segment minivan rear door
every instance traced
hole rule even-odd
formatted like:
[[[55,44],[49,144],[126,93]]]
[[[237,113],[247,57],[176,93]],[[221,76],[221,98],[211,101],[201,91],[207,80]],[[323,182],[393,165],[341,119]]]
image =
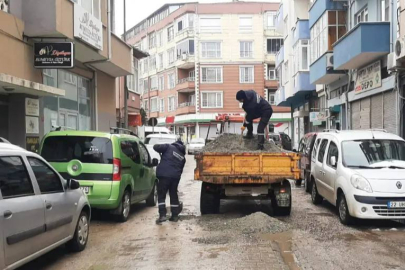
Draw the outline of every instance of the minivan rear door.
[[[98,200],[110,199],[113,175],[113,144],[109,137],[83,136],[49,136],[44,141],[41,152],[41,155],[66,179],[72,178],[80,181],[81,188],[83,188],[90,199],[91,203],[95,203]]]

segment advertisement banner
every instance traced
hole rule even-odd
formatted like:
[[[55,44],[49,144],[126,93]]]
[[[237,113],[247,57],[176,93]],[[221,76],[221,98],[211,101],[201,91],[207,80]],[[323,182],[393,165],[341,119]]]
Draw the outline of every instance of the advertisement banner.
[[[381,75],[381,61],[377,61],[357,71],[357,78],[355,86],[355,94],[359,94],[382,86]]]
[[[310,112],[310,122],[322,122],[327,120],[327,113],[325,112]]]
[[[74,68],[74,58],[73,47],[74,47],[72,42],[48,43],[40,42],[42,43],[34,43],[34,68],[48,68],[52,69],[57,68]]]
[[[86,10],[79,5],[74,3],[74,37],[75,37],[90,45],[99,50],[103,50],[103,31],[102,22],[91,14]]]
[[[25,101],[25,109],[26,115],[37,116],[39,116],[39,99],[26,98]]]

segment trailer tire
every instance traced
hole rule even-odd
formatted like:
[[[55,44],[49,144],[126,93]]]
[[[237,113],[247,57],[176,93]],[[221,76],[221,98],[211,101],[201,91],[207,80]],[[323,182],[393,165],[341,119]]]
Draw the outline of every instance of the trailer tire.
[[[292,202],[291,185],[289,181],[287,180],[286,179],[283,183],[282,187],[286,188],[287,192],[289,195],[289,206],[287,207],[282,207],[278,206],[275,194],[273,193],[272,197],[271,198],[271,202],[274,216],[286,216],[290,215],[292,206]]]
[[[200,210],[202,215],[211,214],[215,214],[219,213],[220,203],[220,197],[218,193],[212,192],[210,192],[206,189],[209,189],[209,184],[203,182],[202,185],[201,189],[200,206]]]

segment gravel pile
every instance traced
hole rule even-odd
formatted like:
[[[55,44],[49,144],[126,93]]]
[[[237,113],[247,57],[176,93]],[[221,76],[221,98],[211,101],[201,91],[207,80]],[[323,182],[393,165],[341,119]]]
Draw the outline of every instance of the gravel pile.
[[[258,139],[255,135],[253,139],[241,139],[241,135],[233,134],[222,134],[213,141],[209,143],[203,148],[202,152],[221,153],[230,153],[253,152],[268,152],[277,153],[283,151],[275,145],[265,140],[264,149],[263,151],[257,150],[258,144]]]

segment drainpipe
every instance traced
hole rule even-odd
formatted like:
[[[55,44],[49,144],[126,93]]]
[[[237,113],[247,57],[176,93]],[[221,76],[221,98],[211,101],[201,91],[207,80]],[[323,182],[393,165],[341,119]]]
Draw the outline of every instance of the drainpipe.
[[[346,96],[345,102],[346,107],[345,105],[346,112],[346,129],[349,130],[351,129],[351,123],[349,121],[349,104],[348,95],[350,88],[352,76],[352,72],[351,69],[348,73],[348,84],[347,89],[345,93],[345,98]]]

